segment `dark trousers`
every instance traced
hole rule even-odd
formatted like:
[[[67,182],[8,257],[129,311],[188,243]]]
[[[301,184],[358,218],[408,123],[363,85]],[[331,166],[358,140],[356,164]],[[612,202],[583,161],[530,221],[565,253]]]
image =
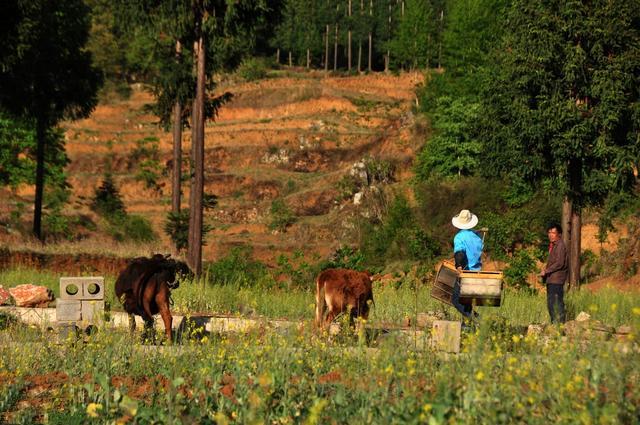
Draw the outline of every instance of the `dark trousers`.
[[[565,307],[564,300],[564,288],[563,284],[551,284],[549,283],[546,285],[547,289],[547,305],[550,317],[552,323],[565,323],[566,319]]]
[[[472,318],[472,305],[465,305],[461,304],[459,300],[460,296],[460,279],[457,279],[453,289],[452,303],[455,308],[466,318]]]

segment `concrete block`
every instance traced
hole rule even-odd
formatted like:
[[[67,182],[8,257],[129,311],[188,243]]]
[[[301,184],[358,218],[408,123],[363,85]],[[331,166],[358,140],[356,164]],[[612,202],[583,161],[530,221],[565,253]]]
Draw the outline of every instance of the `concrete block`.
[[[460,349],[461,333],[461,321],[448,321],[438,320],[433,322],[431,346],[434,350],[452,353],[459,353]]]
[[[83,282],[83,299],[98,300],[104,300],[105,293],[104,278],[102,277],[93,277]]]
[[[56,321],[78,321],[82,319],[81,311],[81,301],[77,300],[59,299],[56,302]]]
[[[84,300],[88,299],[95,300],[103,300],[105,292],[104,279],[103,277],[62,277],[60,280],[60,298],[63,299]]]
[[[104,314],[104,308],[105,304],[104,300],[81,300],[82,321],[94,322],[103,320]]]

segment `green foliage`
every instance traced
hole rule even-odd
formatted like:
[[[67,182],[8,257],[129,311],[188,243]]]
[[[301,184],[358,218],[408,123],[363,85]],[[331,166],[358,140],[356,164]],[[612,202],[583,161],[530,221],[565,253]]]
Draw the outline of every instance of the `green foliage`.
[[[159,159],[159,141],[157,137],[148,137],[136,141],[136,147],[132,153],[129,163],[130,167],[135,167],[137,171],[135,175],[136,180],[144,183],[146,189],[152,189],[156,191],[160,190],[158,179],[162,169]]]
[[[432,258],[440,253],[440,248],[437,242],[426,232],[418,226],[413,212],[404,196],[398,195],[391,203],[380,223],[365,222],[360,224],[360,248],[366,259],[368,264],[376,266],[384,265],[388,260],[401,259],[424,260]]]
[[[285,277],[287,284],[286,288],[289,290],[293,288],[298,288],[303,289],[313,287],[312,283],[320,270],[320,269],[318,264],[311,264],[305,260],[304,252],[297,250],[290,257],[284,254],[279,255],[277,259],[277,272],[281,277]]]
[[[392,65],[403,68],[428,68],[434,64],[437,57],[437,45],[434,41],[438,35],[439,24],[436,17],[438,13],[431,0],[415,0],[406,2],[404,13],[400,18],[396,33],[389,44],[392,52]]]
[[[266,59],[250,57],[244,59],[240,64],[236,72],[240,77],[246,81],[254,81],[262,79],[266,77],[267,73],[268,65]]]
[[[396,169],[396,165],[392,160],[374,157],[372,156],[366,156],[363,161],[365,165],[365,169],[369,185],[378,183],[385,184],[393,182]]]
[[[271,205],[270,212],[270,221],[268,224],[268,228],[271,230],[276,230],[282,232],[286,232],[287,227],[294,223],[296,221],[296,217],[290,209],[283,200],[279,198],[273,201]]]
[[[16,188],[20,183],[34,184],[35,180],[36,158],[36,142],[35,131],[31,122],[5,116],[0,113],[0,185],[6,185]],[[48,188],[54,192],[67,187],[66,176],[63,168],[70,162],[64,150],[64,131],[59,128],[51,128],[45,135],[45,141],[48,147],[44,157],[45,169],[45,177]]]
[[[360,186],[360,181],[354,176],[350,174],[345,175],[336,183],[336,187],[339,193],[338,197],[342,200],[349,199],[359,190]]]
[[[449,177],[475,174],[480,165],[482,145],[478,140],[474,138],[472,129],[476,122],[480,113],[480,105],[464,98],[453,99],[447,96],[438,97],[436,109],[433,115],[433,125],[436,135],[428,141],[418,156],[415,167],[417,179],[424,181],[433,175]]]
[[[633,170],[637,165],[639,115],[636,110],[640,95],[636,89],[640,84],[640,64],[636,49],[640,41],[640,31],[636,23],[640,18],[640,4],[636,1],[601,1],[587,3],[573,2],[532,3],[516,0],[509,9],[504,40],[497,51],[494,77],[487,80],[484,90],[481,127],[486,146],[487,167],[482,170],[489,174],[500,174],[535,185],[550,187],[571,199],[575,208],[600,204],[610,195],[630,190],[635,181]]]
[[[126,216],[126,211],[118,189],[115,184],[111,174],[106,174],[100,186],[96,189],[92,204],[92,209],[96,212],[104,217],[108,220],[114,220]]]
[[[528,282],[528,277],[537,270],[537,265],[536,260],[541,257],[540,252],[534,249],[517,249],[509,260],[508,265],[503,272],[504,274],[505,283],[509,286],[520,290],[524,289],[531,290],[533,289]]]
[[[253,250],[250,246],[241,246],[233,247],[227,255],[214,262],[207,264],[205,276],[206,275],[210,284],[215,285],[231,285],[238,288],[251,287],[267,287],[273,284],[273,279],[269,276],[267,267],[262,263],[254,259],[252,254]]]
[[[136,242],[151,242],[157,239],[157,237],[148,219],[142,216],[125,214],[126,215],[114,215],[109,221],[108,233],[117,241],[123,241],[130,240]]]
[[[334,251],[329,260],[325,263],[321,265],[320,269],[337,268],[343,268],[364,271],[365,269],[365,256],[360,250],[349,246],[342,246]]]
[[[186,249],[188,245],[189,219],[189,209],[183,209],[177,212],[168,211],[166,220],[164,224],[164,231],[170,238],[177,250],[180,251]]]

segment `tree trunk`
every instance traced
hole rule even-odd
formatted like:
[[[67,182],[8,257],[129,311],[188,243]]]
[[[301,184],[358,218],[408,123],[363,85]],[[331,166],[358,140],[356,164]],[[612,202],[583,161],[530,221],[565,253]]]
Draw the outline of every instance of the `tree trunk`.
[[[562,218],[561,224],[563,235],[563,241],[568,250],[570,248],[571,232],[571,223],[572,205],[570,200],[566,195],[563,200],[562,207]]]
[[[181,209],[181,171],[182,149],[182,106],[179,100],[174,103],[173,114],[173,151],[172,184],[172,213],[178,213]]]
[[[358,47],[358,63],[357,67],[358,73],[361,73],[362,71],[362,42],[363,41],[359,40]]]
[[[195,103],[194,107],[196,120],[194,123],[194,133],[195,137],[193,141],[194,167],[193,192],[191,196],[193,200],[191,203],[192,209],[190,212],[193,217],[192,223],[194,227],[190,227],[189,232],[192,243],[189,250],[190,265],[196,276],[200,276],[202,271],[202,244],[203,210],[204,170],[204,117],[205,65],[206,67],[205,54],[204,38],[201,33],[198,39],[197,60],[197,82]]]
[[[278,48],[276,52],[276,62],[279,66],[280,62],[280,48]]]
[[[309,69],[310,67],[310,60],[311,62],[310,54],[310,50],[311,49],[307,48],[307,55],[306,68]]]
[[[338,49],[338,24],[336,24],[335,27],[334,49],[334,71],[337,71],[337,67]]]
[[[445,11],[441,10],[440,19],[440,34],[439,38],[438,55],[438,69],[441,69],[442,53],[442,40],[443,24],[443,20],[444,12]]]
[[[352,38],[351,23],[349,23],[348,38],[348,54],[347,52],[348,60],[348,69],[349,73],[351,72],[352,68]],[[352,7],[352,1],[350,0],[348,2],[348,14],[349,18],[351,17]]]
[[[289,68],[290,67],[294,66],[292,64],[292,54],[291,50],[289,50],[288,55]]]
[[[47,127],[44,118],[38,115],[36,126],[37,147],[36,154],[36,169],[35,192],[33,231],[34,236],[42,242],[44,242],[41,227],[44,181],[44,165],[46,142],[46,133]]]
[[[574,208],[571,217],[571,231],[569,267],[569,283],[568,288],[578,288],[581,280],[580,272],[581,264],[580,258],[581,248],[581,210]]]
[[[371,72],[372,70],[372,33],[373,32],[369,31],[368,36],[368,71]],[[373,0],[370,0],[370,4],[369,11],[370,16],[373,16]]]
[[[196,191],[195,184],[195,166],[197,130],[197,123],[199,122],[197,101],[194,95],[192,102],[191,133],[191,145],[189,163],[190,188],[189,193],[189,228],[187,248],[187,261],[190,267],[193,267],[193,250],[196,243],[192,231],[195,227],[195,217],[194,212],[196,208],[195,203],[196,199],[195,195]],[[199,40],[193,42],[193,73],[197,81],[198,64]]]
[[[182,106],[180,100],[175,101],[173,111],[173,151],[172,184],[172,212],[178,214],[181,209],[181,175],[182,153]],[[176,60],[180,62],[181,50],[181,46],[180,41],[176,41]]]
[[[328,72],[329,62],[329,37],[330,25],[326,24],[325,43],[325,59],[324,68],[325,72]]]
[[[392,18],[392,5],[390,1],[388,8],[388,33],[389,39],[386,41],[389,42],[391,38]],[[390,50],[388,49],[386,53],[385,60],[385,66],[384,71],[386,74],[389,70],[390,64]]]

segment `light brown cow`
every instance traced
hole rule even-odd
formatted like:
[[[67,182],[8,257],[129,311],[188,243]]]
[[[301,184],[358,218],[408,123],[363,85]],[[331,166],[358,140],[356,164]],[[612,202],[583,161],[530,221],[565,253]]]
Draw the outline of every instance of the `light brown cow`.
[[[373,298],[371,278],[369,273],[346,269],[327,269],[320,273],[316,282],[316,326],[323,327],[331,323],[340,313],[349,312],[349,322],[351,326],[356,316],[367,320],[370,306],[373,302]],[[325,318],[325,307],[329,312]]]

